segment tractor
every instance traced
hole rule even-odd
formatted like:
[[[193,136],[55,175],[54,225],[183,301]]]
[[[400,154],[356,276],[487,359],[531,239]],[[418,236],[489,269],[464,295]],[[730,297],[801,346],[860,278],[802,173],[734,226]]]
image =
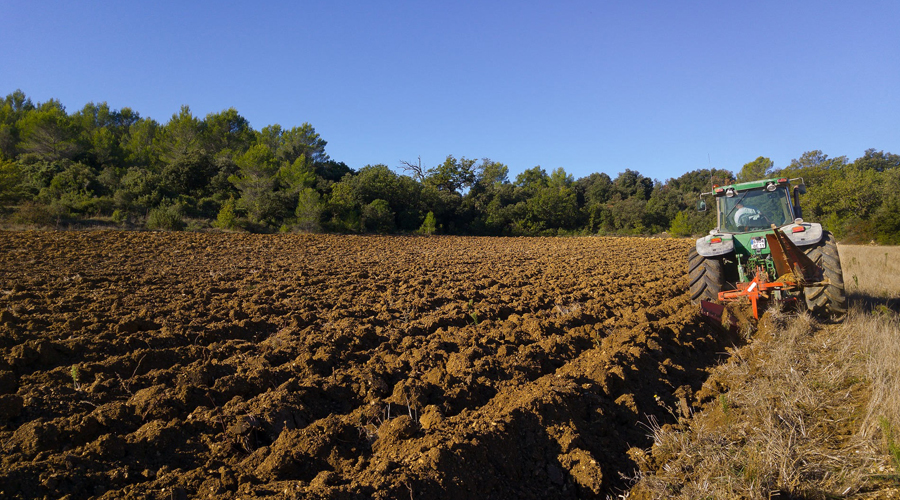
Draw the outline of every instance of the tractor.
[[[704,197],[715,197],[717,213],[717,227],[698,240],[687,256],[691,300],[700,305],[700,313],[722,324],[727,304],[736,302],[749,305],[756,320],[767,308],[791,306],[807,309],[817,316],[832,321],[841,321],[847,312],[847,304],[838,249],[832,235],[819,224],[803,221],[799,196],[807,192],[802,178],[790,179],[782,177],[713,187],[711,192],[701,194],[697,210],[707,210]]]

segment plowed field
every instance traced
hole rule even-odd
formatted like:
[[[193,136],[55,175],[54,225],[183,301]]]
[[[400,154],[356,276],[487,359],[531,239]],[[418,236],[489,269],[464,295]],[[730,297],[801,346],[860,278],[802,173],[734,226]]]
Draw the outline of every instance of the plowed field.
[[[248,498],[583,498],[620,492],[636,467],[627,452],[631,447],[650,447],[648,421],[665,423],[686,410],[726,342],[704,326],[686,297],[685,261],[690,241],[628,238],[530,238],[382,237],[102,232],[2,232],[0,242],[0,498]]]

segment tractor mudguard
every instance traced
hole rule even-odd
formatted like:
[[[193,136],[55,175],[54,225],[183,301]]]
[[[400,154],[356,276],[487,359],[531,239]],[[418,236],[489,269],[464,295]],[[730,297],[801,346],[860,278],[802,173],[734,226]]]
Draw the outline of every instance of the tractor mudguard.
[[[783,233],[790,239],[792,243],[799,247],[813,245],[821,241],[823,234],[822,224],[805,222],[800,222],[787,225],[780,228]]]
[[[727,254],[734,250],[734,245],[733,236],[729,234],[711,234],[696,240],[696,249],[698,254],[704,257],[714,257]]]

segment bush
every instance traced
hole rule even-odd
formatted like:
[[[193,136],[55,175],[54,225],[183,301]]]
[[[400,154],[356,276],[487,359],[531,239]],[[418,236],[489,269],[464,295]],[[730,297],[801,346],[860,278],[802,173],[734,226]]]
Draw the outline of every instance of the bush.
[[[318,192],[311,188],[307,188],[299,192],[298,199],[298,204],[295,212],[299,229],[304,232],[316,232],[320,230],[320,221],[323,211],[323,205],[321,201],[321,197]]]
[[[199,216],[210,219],[216,216],[216,214],[220,211],[223,204],[215,198],[207,197],[199,200],[197,204],[196,210]]]
[[[129,216],[127,212],[117,209],[113,211],[111,218],[113,222],[119,225],[124,225],[128,222]]]
[[[27,225],[48,226],[52,226],[59,223],[62,219],[68,217],[68,211],[66,207],[60,204],[50,204],[50,205],[32,202],[25,202],[19,208],[12,218],[12,223]]]
[[[185,224],[182,218],[180,207],[175,206],[170,206],[151,209],[147,217],[146,228],[152,230],[157,230],[180,231],[184,229]]]
[[[235,201],[233,198],[229,198],[222,206],[217,216],[217,220],[213,224],[214,227],[227,230],[233,230],[237,228],[237,217],[235,213]]]
[[[429,211],[423,223],[419,229],[419,232],[426,235],[433,235],[436,230],[436,222],[435,217],[433,212]]]
[[[691,235],[692,231],[686,215],[684,211],[679,211],[676,215],[671,224],[669,231],[672,236],[679,237],[686,237]]]
[[[372,202],[363,208],[362,218],[364,227],[367,231],[371,231],[381,233],[388,233],[394,230],[394,214],[390,209],[388,202],[382,199],[377,199]]]

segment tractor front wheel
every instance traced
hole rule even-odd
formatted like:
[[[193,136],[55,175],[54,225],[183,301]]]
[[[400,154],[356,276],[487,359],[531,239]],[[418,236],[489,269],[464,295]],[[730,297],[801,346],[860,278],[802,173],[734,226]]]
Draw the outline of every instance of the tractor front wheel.
[[[721,257],[704,257],[698,254],[696,248],[692,248],[688,254],[688,269],[690,292],[692,302],[698,303],[702,300],[714,301],[718,300],[718,293],[723,290],[725,281],[724,278],[724,269]]]
[[[823,269],[823,277],[829,284],[822,286],[804,288],[804,295],[808,309],[815,315],[838,322],[843,320],[847,312],[847,298],[845,292],[841,263],[836,243],[830,232],[825,231],[822,240],[815,245],[804,249],[807,256],[818,266]]]

